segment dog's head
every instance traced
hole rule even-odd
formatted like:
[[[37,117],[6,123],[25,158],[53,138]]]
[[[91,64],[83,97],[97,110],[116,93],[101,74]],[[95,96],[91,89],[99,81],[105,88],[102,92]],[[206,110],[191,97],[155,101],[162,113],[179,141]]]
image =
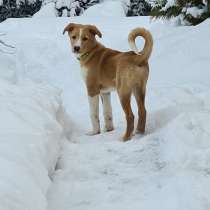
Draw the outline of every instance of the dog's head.
[[[95,35],[97,35],[100,37],[102,37],[102,35],[100,31],[98,30],[96,26],[90,25],[85,25],[70,23],[64,29],[63,34],[67,31],[70,39],[72,50],[72,52],[79,55],[79,54],[83,54],[87,53],[96,46],[97,41],[96,40]]]

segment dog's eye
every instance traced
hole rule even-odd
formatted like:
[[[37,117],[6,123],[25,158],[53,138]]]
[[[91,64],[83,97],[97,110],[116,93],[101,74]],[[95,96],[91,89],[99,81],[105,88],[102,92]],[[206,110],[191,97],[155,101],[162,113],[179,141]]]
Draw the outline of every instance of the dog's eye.
[[[72,39],[76,39],[76,36],[72,36]]]
[[[86,37],[85,37],[81,40],[86,41],[89,39]]]

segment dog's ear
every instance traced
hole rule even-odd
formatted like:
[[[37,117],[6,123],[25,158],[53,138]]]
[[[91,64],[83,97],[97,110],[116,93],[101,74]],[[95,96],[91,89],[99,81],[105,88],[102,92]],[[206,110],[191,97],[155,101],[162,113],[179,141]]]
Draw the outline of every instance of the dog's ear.
[[[71,23],[69,24],[64,28],[63,33],[64,35],[66,31],[69,32],[71,32],[74,28],[76,25],[77,24]]]
[[[97,35],[101,38],[102,36],[101,32],[99,30],[96,26],[92,25],[88,25],[89,30],[92,34]]]

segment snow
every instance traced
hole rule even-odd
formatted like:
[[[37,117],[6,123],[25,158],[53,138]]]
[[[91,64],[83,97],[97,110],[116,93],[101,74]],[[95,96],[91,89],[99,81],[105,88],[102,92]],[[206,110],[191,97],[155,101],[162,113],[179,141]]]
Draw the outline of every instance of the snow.
[[[159,22],[150,22],[149,17],[114,17],[99,18],[86,16],[71,18],[52,18],[10,19],[0,24],[0,30],[8,34],[3,40],[17,48],[15,61],[11,62],[12,58],[9,54],[4,65],[10,70],[2,76],[7,87],[1,90],[5,97],[4,101],[11,100],[12,107],[23,117],[24,124],[20,123],[19,115],[14,115],[14,120],[10,116],[10,107],[5,104],[5,108],[9,114],[1,118],[13,123],[0,122],[1,127],[11,126],[16,133],[7,133],[7,143],[11,153],[23,158],[24,163],[16,166],[5,162],[1,164],[4,173],[8,173],[7,167],[11,167],[12,173],[19,177],[19,172],[23,178],[10,178],[16,183],[10,187],[11,182],[0,179],[0,192],[4,197],[4,203],[10,198],[1,209],[8,209],[13,205],[12,209],[25,209],[18,206],[18,202],[25,205],[27,210],[33,210],[46,209],[47,204],[49,210],[67,209],[82,210],[105,210],[109,209],[136,210],[152,210],[156,209],[169,210],[208,210],[210,206],[210,110],[210,92],[209,69],[210,53],[208,32],[210,24],[209,19],[195,27],[175,27]],[[146,27],[152,32],[154,39],[154,49],[150,62],[150,76],[147,89],[146,105],[148,116],[146,134],[142,136],[136,134],[131,141],[124,143],[119,140],[125,128],[124,117],[116,93],[112,93],[112,99],[115,130],[111,132],[89,137],[84,134],[90,129],[88,105],[85,87],[80,74],[80,67],[70,49],[68,37],[62,35],[63,28],[70,22],[95,24],[103,34],[101,42],[108,47],[120,50],[130,50],[126,39],[130,30],[136,27]],[[62,147],[56,169],[51,177],[53,181],[47,194],[48,204],[45,196],[50,183],[47,171],[52,171],[60,146]],[[58,121],[55,115],[60,106],[65,108],[66,114]],[[29,134],[39,132],[41,137],[22,137],[23,130]],[[28,144],[36,145],[34,153],[24,149]],[[18,82],[22,77],[33,81],[24,85]],[[61,97],[52,86],[56,86],[63,91]],[[22,139],[26,139],[25,144],[21,147],[19,136],[19,130]],[[63,137],[64,133],[69,135],[70,141]],[[1,156],[8,151],[2,147]],[[137,39],[138,46],[142,46],[141,39]],[[19,67],[17,73],[14,69],[17,63]],[[67,115],[72,120],[67,124]],[[50,131],[49,138],[43,138]],[[133,100],[133,106],[136,114],[136,107]],[[19,191],[12,190],[16,185]],[[7,84],[11,80],[16,84]],[[33,162],[35,166],[31,167],[29,163]],[[9,97],[11,93],[15,98],[15,104],[13,97]],[[30,196],[24,192],[32,192]],[[11,149],[14,144],[16,149]],[[14,160],[20,160],[15,156]]]
[[[42,210],[46,209],[47,204],[46,195],[51,182],[49,176],[53,172],[59,154],[60,146],[60,140],[62,139],[63,131],[62,127],[58,121],[58,111],[62,110],[61,102],[59,98],[59,93],[53,88],[46,85],[36,85],[30,82],[18,84],[13,84],[1,79],[0,82],[0,92],[1,106],[0,113],[1,117],[0,126],[0,162],[1,166],[0,183],[0,209],[5,210],[13,209],[16,210],[26,210],[31,209]]]
[[[82,15],[84,16],[97,17],[122,17],[126,16],[126,12],[127,8],[126,3],[128,2],[118,0],[114,1],[111,1],[107,0],[109,1],[104,1],[98,4],[92,6],[85,10]],[[71,5],[74,3],[73,7],[79,6],[75,4],[79,4],[78,2],[74,2],[66,0],[62,0],[60,1],[56,1],[56,3],[52,2],[45,4],[44,5],[38,12],[33,15],[33,17],[43,18],[56,17],[55,4],[57,9],[58,9],[65,6],[69,8],[70,7],[69,5],[73,6]],[[68,16],[66,15],[68,14],[64,15],[62,16]],[[72,15],[70,16],[75,16],[73,15]]]
[[[189,14],[193,16],[193,17],[197,17],[201,16],[204,12],[207,12],[207,8],[205,7],[201,9],[200,9],[196,7],[189,7],[191,8],[186,8],[186,12],[185,10],[186,14],[190,15]]]
[[[33,17],[38,18],[43,18],[56,17],[55,4],[54,2],[49,2],[51,3],[46,4],[43,6],[41,8],[38,12],[33,15]]]
[[[20,5],[20,4],[24,2],[24,0],[16,0],[16,3],[19,7]],[[28,0],[29,5],[30,4],[33,4],[37,1],[35,0]]]
[[[165,11],[166,10],[171,7],[176,5],[176,0],[167,0],[167,3],[166,4],[161,10]]]
[[[59,9],[66,6],[69,7],[70,4],[71,6],[72,1],[70,0],[71,1],[67,0],[58,0],[60,1],[56,1],[56,8]]]
[[[0,49],[4,49],[0,53],[0,99],[1,103],[0,107],[0,163],[1,167],[0,180],[0,210],[45,210],[48,203],[46,197],[48,191],[51,184],[51,177],[54,172],[58,157],[60,156],[61,143],[65,138],[65,133],[67,130],[65,127],[65,121],[67,118],[62,103],[60,90],[52,86],[45,83],[40,84],[33,82],[26,77],[24,73],[24,65],[22,62],[22,55],[14,38],[18,34],[12,34],[14,42],[12,43],[18,48],[12,48],[7,45],[0,44]],[[3,36],[5,43],[10,43],[5,39],[11,39],[6,35]],[[1,23],[0,29],[4,30]],[[32,58],[36,61],[36,56]]]
[[[119,1],[106,1],[99,4],[94,5],[90,7],[86,10],[84,12],[82,15],[82,16],[97,17],[122,17],[126,16],[126,14],[125,10],[123,6],[123,2]]]
[[[155,1],[157,0],[146,0],[146,2],[148,2],[153,8],[155,6],[157,2]]]

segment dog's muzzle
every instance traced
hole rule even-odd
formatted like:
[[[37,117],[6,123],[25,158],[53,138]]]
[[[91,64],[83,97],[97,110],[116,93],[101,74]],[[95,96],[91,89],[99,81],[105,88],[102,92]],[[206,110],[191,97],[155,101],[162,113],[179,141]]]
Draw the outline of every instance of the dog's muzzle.
[[[76,46],[73,48],[75,53],[79,53],[80,49],[80,47],[78,46]]]

